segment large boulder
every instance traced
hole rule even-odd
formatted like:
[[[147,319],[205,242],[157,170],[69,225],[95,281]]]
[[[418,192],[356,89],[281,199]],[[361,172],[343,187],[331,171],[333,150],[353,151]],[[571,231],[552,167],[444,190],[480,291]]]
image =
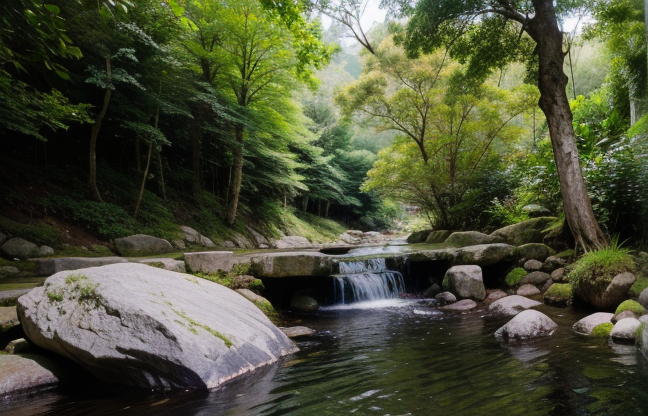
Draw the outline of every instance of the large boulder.
[[[461,266],[454,266],[447,270],[443,283],[443,287],[453,293],[460,299],[470,299],[483,300],[486,295],[482,274],[482,270],[479,266],[471,265],[465,265]]]
[[[114,240],[115,247],[122,256],[127,257],[144,256],[169,253],[174,251],[173,246],[166,240],[148,235],[141,234],[134,235],[122,238],[118,238]]]
[[[26,259],[39,256],[40,251],[39,247],[35,244],[21,238],[14,237],[3,243],[0,249],[4,252],[6,256],[13,258]]]
[[[452,234],[452,232],[448,230],[437,230],[429,233],[428,237],[425,241],[425,243],[430,244],[436,244],[445,242],[448,237]]]
[[[557,328],[557,324],[544,314],[535,310],[525,310],[517,315],[506,324],[500,328],[495,332],[495,336],[510,342],[545,336],[551,336]]]
[[[489,312],[511,316],[516,315],[525,310],[541,305],[543,303],[518,295],[511,295],[492,302],[489,306]]]
[[[286,277],[299,277],[312,276],[327,277],[338,272],[338,264],[333,262],[330,256],[317,252],[295,252],[293,253],[273,253],[261,256],[254,256],[251,260],[251,268],[252,274],[259,278]]]
[[[250,261],[247,259],[243,260],[236,257],[232,251],[212,251],[208,252],[203,252],[185,253],[184,256],[185,266],[192,272],[215,273],[220,270],[224,272],[230,272],[235,264],[237,264]]]
[[[483,245],[478,245],[460,248],[456,252],[454,262],[457,265],[469,265],[488,266],[503,262],[510,262],[515,258],[516,248],[510,245],[504,244],[481,244]]]
[[[540,243],[528,243],[530,244],[525,244],[518,247],[518,251],[521,258],[531,259],[536,260],[543,262],[550,256],[556,252],[549,247],[544,244]]]
[[[633,273],[627,272],[616,275],[608,285],[599,282],[595,280],[583,280],[574,286],[574,296],[591,305],[600,310],[613,310],[622,302],[626,300],[629,289],[636,282],[636,277]]]
[[[409,235],[406,240],[408,244],[415,244],[427,242],[426,241],[430,233],[434,231],[430,229],[427,229],[425,230],[416,231]]]
[[[615,314],[603,312],[598,312],[584,317],[573,325],[572,328],[575,332],[585,335],[590,335],[595,328],[600,325],[606,323],[610,323],[614,315]]]
[[[446,239],[444,243],[449,246],[456,247],[463,247],[487,244],[492,244],[499,243],[503,242],[501,238],[485,234],[475,231],[467,231],[463,232],[454,232]]]
[[[641,323],[638,319],[631,317],[618,320],[610,332],[610,337],[616,340],[625,341],[634,341],[636,336],[637,331],[641,325]]]
[[[554,217],[538,217],[499,229],[490,234],[491,236],[499,238],[504,242],[508,244],[519,246],[531,243],[542,243],[544,236],[543,230],[552,222],[557,219]]]
[[[282,356],[295,351],[295,346],[255,305],[237,293],[218,284],[191,276],[134,263],[126,263],[57,273],[46,280],[44,286],[32,290],[18,300],[18,313],[26,334],[36,345],[55,352],[78,363],[100,379],[110,382],[155,389],[182,388],[198,389],[213,388],[232,378],[277,360]]]
[[[52,371],[33,359],[15,355],[0,354],[0,399],[9,395],[13,395],[54,388],[59,383],[59,379]],[[51,360],[41,357],[38,361],[45,362],[45,366],[49,366]]]

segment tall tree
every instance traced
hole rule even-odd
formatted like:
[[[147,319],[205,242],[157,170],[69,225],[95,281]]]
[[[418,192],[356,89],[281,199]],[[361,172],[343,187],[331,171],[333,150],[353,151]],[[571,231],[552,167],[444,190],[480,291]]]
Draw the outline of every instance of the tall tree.
[[[596,221],[580,167],[566,88],[568,79],[563,70],[565,53],[563,49],[563,34],[559,28],[557,13],[567,11],[583,2],[543,0],[520,1],[500,0],[474,0],[466,1],[444,0],[421,0],[409,11],[412,15],[404,35],[405,45],[410,53],[428,52],[442,46],[448,47],[453,55],[468,61],[472,71],[484,73],[491,68],[503,65],[518,57],[521,51],[516,42],[525,31],[535,43],[535,53],[537,57],[537,77],[540,94],[539,105],[546,117],[557,167],[566,219],[577,245],[587,250],[605,246],[608,240]]]

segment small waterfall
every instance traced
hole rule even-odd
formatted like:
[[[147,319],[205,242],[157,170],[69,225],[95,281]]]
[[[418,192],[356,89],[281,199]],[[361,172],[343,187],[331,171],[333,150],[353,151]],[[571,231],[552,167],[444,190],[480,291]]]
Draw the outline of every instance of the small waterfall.
[[[359,261],[343,262],[339,262],[340,274],[333,276],[334,304],[347,304],[355,302],[371,301],[398,298],[400,293],[403,292],[405,287],[403,277],[400,272],[387,270],[384,258]]]

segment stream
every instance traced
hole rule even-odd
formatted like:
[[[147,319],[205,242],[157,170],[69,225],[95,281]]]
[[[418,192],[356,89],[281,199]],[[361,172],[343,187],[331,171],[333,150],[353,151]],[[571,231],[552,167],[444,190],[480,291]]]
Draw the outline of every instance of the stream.
[[[503,344],[491,334],[508,319],[489,317],[483,310],[461,315],[442,314],[428,306],[412,300],[389,299],[377,302],[334,306],[312,315],[299,316],[301,323],[321,331],[316,335],[300,342],[301,351],[281,362],[211,392],[150,393],[88,385],[64,390],[56,390],[16,399],[3,404],[3,415],[250,415],[414,415],[422,416],[465,415],[644,415],[648,404],[648,366],[634,345],[608,345],[608,341],[583,337],[571,332],[571,325],[587,313],[544,306],[540,308],[560,325],[553,337],[510,345]]]

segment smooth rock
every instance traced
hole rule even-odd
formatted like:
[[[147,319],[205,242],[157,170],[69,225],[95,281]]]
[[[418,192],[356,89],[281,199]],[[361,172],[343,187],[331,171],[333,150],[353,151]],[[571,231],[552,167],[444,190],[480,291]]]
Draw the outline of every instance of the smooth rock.
[[[259,232],[253,228],[249,226],[246,226],[246,228],[249,233],[256,244],[256,248],[257,247],[261,248],[262,244],[268,247],[270,246],[270,241],[264,236]]]
[[[549,279],[539,288],[542,293],[545,293],[554,283],[552,279]]]
[[[200,238],[200,245],[210,248],[216,247],[212,240],[205,236],[201,235]]]
[[[456,296],[450,292],[443,292],[436,295],[435,298],[436,301],[439,306],[445,306],[445,305],[453,303],[457,301]]]
[[[424,230],[416,231],[409,235],[406,240],[408,244],[415,244],[427,242],[426,241],[433,230],[429,229]]]
[[[519,340],[524,340],[532,338],[550,336],[554,333],[557,328],[557,324],[544,314],[535,310],[525,310],[518,314],[506,324],[500,328],[495,332],[495,336],[503,339],[509,342],[513,342]]]
[[[285,236],[278,240],[275,241],[275,245],[277,249],[289,249],[310,248],[314,246],[309,240],[304,237],[300,236]]]
[[[551,273],[551,279],[555,282],[565,282],[567,281],[564,268],[558,268]]]
[[[505,243],[517,246],[532,243],[542,243],[544,236],[543,230],[545,230],[550,223],[557,219],[554,217],[539,217],[508,226],[497,230],[490,234],[491,236],[499,238]]]
[[[527,272],[531,272],[538,271],[540,270],[543,264],[543,263],[537,260],[531,259],[532,260],[528,260],[524,263],[523,267]]]
[[[507,296],[508,296],[508,294],[502,290],[498,289],[497,289],[490,291],[484,301],[486,304],[490,304],[497,300],[501,299]]]
[[[463,265],[459,266],[454,266],[447,270],[444,279],[443,287],[450,291],[459,299],[470,299],[483,300],[486,295],[482,274],[482,270],[479,266],[471,265]]]
[[[295,294],[292,298],[290,304],[291,309],[298,311],[305,312],[310,312],[315,311],[319,308],[319,304],[316,299],[310,296],[302,294]]]
[[[499,244],[487,244],[470,246],[457,249],[454,260],[456,265],[469,265],[488,266],[503,262],[507,262],[512,261],[515,257],[516,251],[516,247],[510,245],[497,243]]]
[[[238,247],[246,249],[253,248],[255,247],[255,244],[246,237],[241,234],[234,234],[231,238]]]
[[[424,242],[428,244],[435,244],[444,243],[447,239],[452,233],[452,231],[446,230],[438,230],[430,232],[428,236]]]
[[[258,303],[269,303],[269,301],[265,298],[264,297],[257,294],[248,289],[236,289],[236,292],[243,296],[250,301],[254,303],[260,302]]]
[[[631,317],[618,320],[610,332],[610,336],[614,339],[621,340],[626,340],[630,341],[635,339],[637,329],[641,326],[641,322],[635,318]]]
[[[23,338],[20,338],[10,341],[4,350],[9,354],[21,354],[28,353],[34,350],[34,348],[28,341]]]
[[[120,254],[125,257],[144,256],[169,253],[174,251],[173,246],[166,240],[143,234],[134,235],[122,238],[118,238],[114,240],[115,247]]]
[[[169,258],[156,258],[154,259],[144,259],[139,261],[139,263],[146,264],[150,266],[156,267],[171,271],[182,273],[186,273],[185,261],[177,260]]]
[[[532,298],[536,297],[537,298],[541,297],[542,293],[541,292],[536,286],[529,284],[525,284],[521,286],[520,287],[516,293],[517,295]]]
[[[0,397],[12,394],[12,395],[29,392],[37,390],[43,390],[55,387],[59,382],[59,378],[51,371],[34,360],[16,355],[10,355],[0,354]],[[46,358],[42,358],[38,361],[48,361]]]
[[[215,273],[219,271],[230,272],[235,264],[250,261],[247,259],[237,259],[232,251],[211,251],[207,252],[199,252],[185,253],[184,256],[185,266],[192,272]]]
[[[308,336],[313,335],[316,331],[310,328],[303,326],[293,326],[295,327],[280,328],[284,334],[290,338],[295,338],[303,336]]]
[[[623,319],[629,318],[633,318],[637,319],[636,315],[633,311],[629,310],[625,310],[617,314],[612,318],[612,322],[615,323]]]
[[[648,288],[646,288],[642,290],[638,298],[638,302],[645,308],[648,309]]]
[[[266,277],[295,277],[314,276],[327,277],[338,272],[336,267],[339,263],[334,263],[330,256],[317,252],[293,252],[291,253],[270,253],[265,255],[252,257],[251,262],[251,266],[252,274],[259,278]]]
[[[46,257],[54,255],[55,253],[54,249],[48,246],[41,246],[39,249],[38,257]]]
[[[236,244],[233,244],[235,243],[229,240],[227,240],[223,242],[223,246],[226,248],[232,249],[236,248]]]
[[[0,269],[0,277],[3,277],[16,275],[20,273],[20,271],[17,267],[11,266],[1,266]]]
[[[530,244],[525,244],[518,247],[518,251],[521,258],[532,259],[537,260],[543,262],[550,256],[556,252],[549,247],[544,244],[540,243],[528,243]]]
[[[473,309],[477,306],[476,302],[470,299],[464,299],[454,303],[444,306],[438,308],[439,310],[446,311],[451,311],[458,312],[467,311]]]
[[[183,250],[186,249],[185,241],[178,239],[172,241],[172,245],[175,246],[173,247],[179,250]]]
[[[541,305],[543,303],[518,295],[511,295],[495,301],[489,305],[489,312],[500,314],[511,316],[516,315],[525,310]]]
[[[629,290],[636,280],[636,276],[632,273],[627,272],[616,275],[607,287],[602,286],[598,283],[585,282],[581,281],[578,285],[574,287],[574,295],[589,304],[600,310],[613,310],[622,302],[626,299]]]
[[[186,226],[180,226],[179,228],[181,229],[184,234],[183,238],[186,243],[191,245],[194,244],[199,244],[201,235],[198,231],[190,227]]]
[[[0,307],[0,333],[4,332],[9,328],[18,325],[19,323],[16,307]]]
[[[39,250],[38,246],[26,240],[19,238],[14,237],[6,241],[0,248],[6,255],[12,258],[17,258],[22,260],[39,256]]]
[[[550,273],[557,269],[562,268],[566,265],[566,260],[562,258],[553,256],[550,256],[545,260],[543,265],[542,270],[547,272]]]
[[[434,298],[437,294],[441,293],[441,289],[438,284],[433,284],[427,289],[423,292],[423,297],[428,298]]]
[[[521,285],[529,284],[536,285],[544,285],[552,277],[547,273],[539,271],[535,271],[528,274],[521,279],[519,283]]]
[[[522,207],[521,210],[528,213],[530,217],[534,218],[549,214],[551,211],[545,207],[541,205],[537,204],[529,204]]]
[[[275,361],[280,357],[295,351],[295,346],[256,306],[235,292],[220,285],[203,279],[135,263],[127,263],[58,273],[47,279],[44,286],[32,290],[18,300],[18,312],[26,334],[31,341],[43,348],[53,351],[78,363],[101,380],[127,385],[158,389],[178,388],[201,389],[214,388],[226,381]]]
[[[446,239],[444,243],[449,246],[462,248],[463,247],[488,244],[503,243],[502,239],[491,235],[489,235],[475,231],[465,231],[463,232],[454,232]]]
[[[124,263],[128,262],[128,260],[122,257],[69,257],[65,258],[57,258],[35,259],[35,274],[39,276],[48,276],[63,271],[70,270],[74,270],[91,267],[97,267],[111,264]]]
[[[572,328],[575,332],[586,335],[590,335],[595,327],[601,324],[606,323],[610,323],[614,315],[615,314],[603,312],[598,312],[584,317],[573,325]]]

